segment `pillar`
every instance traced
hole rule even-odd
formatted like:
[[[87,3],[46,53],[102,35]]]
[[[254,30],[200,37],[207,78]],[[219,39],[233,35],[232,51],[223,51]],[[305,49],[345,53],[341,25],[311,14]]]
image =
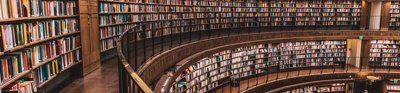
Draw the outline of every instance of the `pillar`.
[[[382,7],[382,1],[372,1],[371,4],[370,20],[369,27],[370,30],[379,30],[380,28],[381,17],[382,15],[381,16],[382,10],[381,11]]]

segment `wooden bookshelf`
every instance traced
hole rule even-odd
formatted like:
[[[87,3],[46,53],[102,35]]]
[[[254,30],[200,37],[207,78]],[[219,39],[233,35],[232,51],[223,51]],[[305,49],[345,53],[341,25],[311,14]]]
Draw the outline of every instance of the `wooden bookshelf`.
[[[175,82],[168,92],[204,92],[226,84],[232,80],[241,79],[265,73],[272,73],[278,71],[307,68],[330,66],[344,67],[346,61],[347,53],[346,54],[347,48],[346,41],[337,41],[315,41],[291,42],[275,43],[256,45],[223,51],[202,59],[188,68],[176,78]]]
[[[13,0],[11,1],[5,0],[0,2],[1,7],[0,10],[0,44],[0,60],[1,64],[0,79],[0,88],[2,92],[15,91],[30,93],[37,92],[50,92],[46,90],[56,90],[54,89],[43,89],[40,87],[47,84],[54,79],[52,77],[60,74],[64,74],[64,72],[78,63],[82,63],[81,29],[79,29],[80,25],[80,17],[78,8],[80,3],[78,0],[57,1],[53,0]],[[53,86],[57,86],[61,85],[61,81],[50,84]],[[78,76],[66,76],[65,78],[71,79]],[[37,7],[40,7],[48,11],[43,11]],[[13,4],[7,6],[5,4]],[[77,74],[81,72],[73,72]]]
[[[267,27],[290,26],[307,26],[311,27],[320,26],[336,26],[354,28],[359,28],[361,18],[361,1],[354,0],[334,1],[295,1],[291,0],[285,1],[274,0],[266,1],[260,1],[252,0],[244,2],[242,1],[182,1],[172,0],[168,2],[165,0],[146,1],[126,0],[99,0],[99,16],[100,32],[101,32],[107,29],[119,29],[112,31],[118,34],[106,35],[101,35],[100,43],[105,43],[110,46],[105,47],[104,44],[100,44],[101,51],[109,50],[111,48],[115,47],[113,38],[108,38],[113,36],[117,37],[121,33],[130,27],[146,24],[146,25],[135,30],[140,31],[145,31],[142,33],[138,33],[139,40],[143,39],[156,37],[191,31],[200,31],[214,29],[232,29],[244,27]]]

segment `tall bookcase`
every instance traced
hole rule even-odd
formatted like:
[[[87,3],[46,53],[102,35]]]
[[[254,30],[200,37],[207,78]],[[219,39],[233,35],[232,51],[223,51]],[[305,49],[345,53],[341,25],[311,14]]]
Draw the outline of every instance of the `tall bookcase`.
[[[72,68],[82,68],[80,67],[75,67],[82,63],[82,56],[81,35],[79,15],[79,2],[76,0],[13,0],[1,0],[0,17],[0,61],[1,65],[0,72],[0,89],[4,92],[12,92],[14,91],[31,93],[36,92],[49,92],[52,87],[60,83],[54,83],[54,80],[64,79],[70,77]],[[51,82],[53,86],[47,86]]]
[[[208,92],[219,87],[230,83],[235,80],[266,73],[271,73],[279,71],[324,67],[327,66],[336,66],[340,68],[343,68],[347,60],[347,40],[337,40],[335,41],[313,41],[293,42],[273,43],[249,46],[250,47],[244,47],[223,51],[202,59],[189,67],[182,73],[178,76],[173,85],[168,92]]]

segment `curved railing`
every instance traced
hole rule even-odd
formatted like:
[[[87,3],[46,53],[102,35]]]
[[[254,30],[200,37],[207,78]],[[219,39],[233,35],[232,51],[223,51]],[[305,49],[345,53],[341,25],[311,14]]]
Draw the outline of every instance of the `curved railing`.
[[[151,90],[155,88],[156,82],[151,82],[151,83],[143,81],[140,77],[136,72],[141,69],[147,60],[151,59],[155,56],[179,46],[197,41],[214,38],[223,37],[227,37],[240,35],[254,33],[262,33],[266,31],[270,32],[293,31],[300,31],[305,30],[309,31],[313,30],[318,31],[345,30],[343,31],[355,30],[359,30],[360,26],[356,26],[348,28],[341,28],[341,26],[325,26],[321,27],[316,25],[314,26],[295,26],[291,27],[285,26],[278,26],[274,27],[262,26],[254,22],[246,22],[248,23],[252,23],[252,25],[239,25],[241,24],[245,24],[247,23],[230,23],[236,25],[239,27],[229,28],[211,29],[211,25],[211,24],[201,24],[207,29],[196,29],[196,27],[192,25],[185,26],[163,27],[156,26],[161,22],[154,21],[156,22],[139,23],[135,24],[135,26],[121,34],[121,35],[117,41],[117,50],[119,58],[119,68],[120,92],[125,93],[139,93],[143,92],[147,93],[153,91]],[[164,28],[180,28],[176,33],[172,33],[164,34]],[[189,23],[193,23],[191,19]],[[214,22],[212,25],[216,25]],[[223,26],[221,24],[217,26]],[[225,25],[227,23],[222,23]],[[292,28],[295,27],[296,29]]]
[[[117,51],[119,58],[118,70],[119,72],[119,88],[120,93],[136,93],[140,92],[148,93],[152,93],[152,91],[149,86],[145,83],[143,81],[134,70],[128,62],[128,60],[126,60],[126,56],[125,56],[127,53],[122,50],[128,48],[126,47],[122,48],[122,46],[127,44],[129,43],[120,42],[127,39],[127,35],[126,34],[130,32],[128,30],[121,35],[119,40],[117,40]]]

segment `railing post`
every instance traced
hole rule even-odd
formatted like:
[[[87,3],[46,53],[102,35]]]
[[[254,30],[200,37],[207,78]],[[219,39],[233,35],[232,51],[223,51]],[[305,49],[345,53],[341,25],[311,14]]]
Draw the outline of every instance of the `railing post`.
[[[184,27],[180,25],[177,29],[179,30],[179,45],[178,45],[179,47],[182,43],[182,35],[183,31],[181,31],[185,29],[181,29]]]
[[[192,42],[192,19],[189,19],[189,42]]]
[[[143,29],[142,30],[141,32],[143,33],[143,37],[140,37],[144,39],[142,39],[143,43],[143,48],[142,46],[143,52],[142,50],[143,54],[143,58],[141,62],[141,63],[145,63],[146,59],[146,55],[147,57],[146,53],[147,49],[146,44],[147,35],[146,34],[147,30],[145,25],[143,25],[139,26]],[[151,31],[150,29],[149,31]]]
[[[160,54],[164,51],[164,32],[165,28],[164,25],[164,21],[161,21],[161,25],[160,23],[161,29],[161,37],[160,35],[161,40],[161,44],[160,47],[161,45]]]
[[[151,30],[152,32],[150,33],[152,33],[151,37],[152,41],[152,52],[151,56],[154,56],[155,54],[155,37],[154,39],[155,35],[155,30],[156,32],[158,28],[155,28],[155,24],[156,24],[155,22],[152,26],[153,30]]]
[[[134,66],[135,68],[134,69],[138,70],[137,68],[138,66],[137,67],[138,63],[137,65],[138,59],[138,50],[137,52],[138,48],[137,50],[138,47],[137,40],[138,42],[137,38],[138,40],[137,28],[136,27],[132,30],[134,30],[134,50],[135,52],[134,57],[135,61],[134,62]]]
[[[173,33],[172,31],[173,27],[171,20],[168,28],[168,29],[170,33],[169,35],[170,39],[170,45],[169,49],[172,49],[173,45],[173,35],[172,37]]]
[[[128,72],[125,72],[124,68],[120,62],[121,60],[122,59],[118,58],[118,63],[119,61],[118,65],[119,79],[119,93],[127,93],[127,86],[128,86],[126,81],[127,79],[126,78],[126,74],[124,74]]]
[[[130,50],[131,52],[130,48],[131,50],[130,46],[131,44],[130,43],[130,39],[129,41],[130,37],[129,34],[130,36],[129,29],[128,32],[125,33],[127,34],[125,38],[127,39],[123,39],[119,40],[121,48],[123,48],[124,44],[123,43],[124,41],[122,40],[127,40],[125,42],[127,43],[125,44],[127,49],[126,53],[127,51],[127,58],[128,56],[127,60],[130,65],[131,59],[130,61],[131,57],[129,56],[131,56],[130,52],[131,54]],[[124,53],[123,50],[122,53]]]

